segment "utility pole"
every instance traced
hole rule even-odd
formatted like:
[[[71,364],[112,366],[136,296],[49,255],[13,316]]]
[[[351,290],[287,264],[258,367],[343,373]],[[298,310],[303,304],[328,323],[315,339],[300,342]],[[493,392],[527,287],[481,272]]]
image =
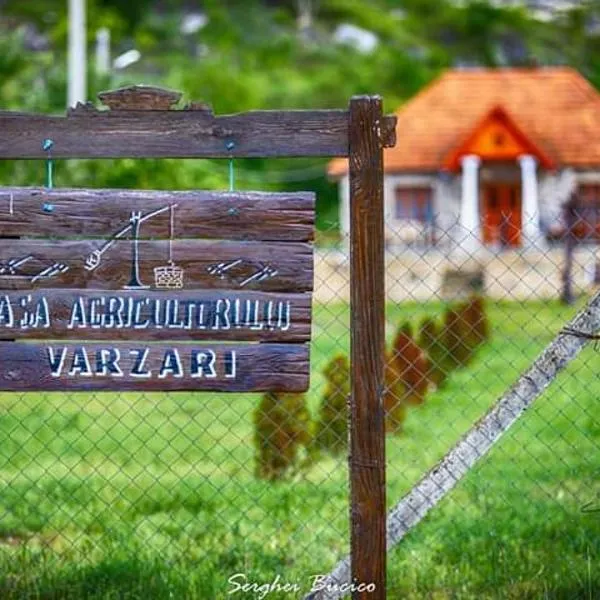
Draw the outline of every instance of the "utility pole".
[[[307,37],[310,33],[313,23],[313,13],[312,0],[297,0],[297,24],[298,30],[301,36]]]
[[[86,52],[87,48],[86,23],[86,0],[69,0],[69,11],[68,15],[69,23],[68,46],[68,107],[73,107],[78,102],[86,103],[87,97],[87,61]]]
[[[96,75],[105,76],[110,72],[110,30],[107,28],[102,28],[97,30],[96,35],[96,53],[95,57],[96,71]]]

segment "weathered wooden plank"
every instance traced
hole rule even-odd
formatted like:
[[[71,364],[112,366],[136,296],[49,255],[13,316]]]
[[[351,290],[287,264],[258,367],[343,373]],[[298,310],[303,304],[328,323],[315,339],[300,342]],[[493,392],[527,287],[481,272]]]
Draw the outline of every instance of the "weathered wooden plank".
[[[352,581],[363,586],[353,588],[352,600],[385,600],[386,561],[385,448],[384,414],[383,399],[385,343],[385,295],[383,169],[383,155],[380,124],[382,116],[382,103],[380,97],[356,97],[351,100],[349,123],[350,228],[351,316],[351,389],[350,452]]]
[[[171,234],[171,216],[173,223],[173,233],[176,238],[194,238],[281,241],[308,241],[313,239],[315,207],[315,195],[310,192],[286,193],[189,191],[181,192],[159,191],[26,188],[8,188],[0,188],[0,236],[106,237],[129,227],[132,214],[140,211],[143,221],[138,233],[141,238],[169,238]]]
[[[101,102],[112,110],[170,110],[178,103],[182,96],[181,92],[145,85],[135,85],[117,89],[98,93],[98,97]]]
[[[50,342],[46,344],[38,343],[0,342],[0,391],[69,390],[96,390],[177,391],[181,390],[248,391],[277,390],[295,392],[305,391],[309,384],[309,348],[307,344],[266,344],[226,345],[117,343],[94,344]]]
[[[197,288],[216,289],[255,290],[277,292],[304,292],[313,289],[313,257],[311,244],[299,242],[261,242],[186,240],[175,240],[172,244],[166,240],[149,241],[119,240],[114,241],[20,240],[0,239],[0,289],[22,290],[36,288],[65,288],[115,290],[124,289],[172,289],[183,286],[186,290]],[[170,253],[174,262],[170,266]]]
[[[41,146],[44,139],[53,139],[52,155],[56,158],[175,157],[179,158],[260,157],[346,156],[348,151],[348,112],[341,110],[255,111],[239,114],[215,117],[210,110],[131,110],[97,111],[88,107],[72,112],[66,117],[0,111],[0,159],[38,159],[47,157]],[[393,145],[395,117],[383,117],[380,124],[388,145]]]
[[[311,326],[311,298],[309,294],[209,291],[176,291],[166,292],[146,291],[105,293],[97,291],[75,290],[38,290],[27,292],[0,292],[0,339],[49,339],[58,340],[74,338],[89,340],[218,340],[280,342],[303,342],[310,340]]]

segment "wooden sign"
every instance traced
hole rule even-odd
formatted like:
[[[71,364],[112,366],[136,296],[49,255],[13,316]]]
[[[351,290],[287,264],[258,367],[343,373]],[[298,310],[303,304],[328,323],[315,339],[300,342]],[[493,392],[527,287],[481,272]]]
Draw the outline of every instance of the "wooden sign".
[[[0,193],[0,341],[0,390],[121,389],[255,391],[263,390],[302,391],[308,389],[313,269],[314,194],[310,193],[157,192],[118,190],[48,190],[36,188],[1,188]]]

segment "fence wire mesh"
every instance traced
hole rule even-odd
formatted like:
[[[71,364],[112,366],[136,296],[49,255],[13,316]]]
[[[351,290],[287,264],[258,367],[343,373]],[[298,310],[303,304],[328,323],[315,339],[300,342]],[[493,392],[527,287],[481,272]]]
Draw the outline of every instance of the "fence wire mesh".
[[[305,394],[134,393],[0,393],[0,598],[89,598],[303,598],[349,551],[348,435],[350,280],[347,240],[330,229],[317,245],[310,391]],[[442,226],[427,212],[405,215],[401,204],[386,233],[387,338],[385,402],[388,506],[392,508],[517,379],[591,295],[597,282],[596,245],[578,243],[590,235],[590,215],[577,212],[576,221],[588,234],[548,231],[531,240],[512,211],[483,223],[483,235],[473,235],[458,223]],[[388,598],[600,598],[600,418],[598,414],[600,354],[589,345],[441,503],[388,554]],[[560,302],[566,280],[570,281],[574,304]]]

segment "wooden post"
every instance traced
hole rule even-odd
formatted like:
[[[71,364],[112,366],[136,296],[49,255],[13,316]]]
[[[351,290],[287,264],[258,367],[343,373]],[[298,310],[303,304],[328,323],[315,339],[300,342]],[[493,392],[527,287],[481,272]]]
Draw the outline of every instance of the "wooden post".
[[[87,52],[86,33],[86,0],[69,0],[69,10],[68,61],[68,104],[67,108],[74,107],[78,102],[85,103],[87,99],[87,61],[86,56]]]
[[[573,288],[573,267],[575,247],[577,243],[575,227],[577,219],[576,214],[576,209],[577,205],[575,196],[573,196],[564,208],[565,224],[566,228],[565,251],[565,260],[564,269],[562,274],[563,284],[561,299],[563,303],[569,305],[573,303],[575,299]]]
[[[385,475],[385,441],[383,401],[385,333],[383,161],[383,143],[381,134],[382,102],[380,96],[351,98],[349,114],[350,232],[351,346],[350,472],[351,504],[351,571],[353,587],[352,600],[385,600],[386,536]],[[375,584],[374,592],[368,584]]]

